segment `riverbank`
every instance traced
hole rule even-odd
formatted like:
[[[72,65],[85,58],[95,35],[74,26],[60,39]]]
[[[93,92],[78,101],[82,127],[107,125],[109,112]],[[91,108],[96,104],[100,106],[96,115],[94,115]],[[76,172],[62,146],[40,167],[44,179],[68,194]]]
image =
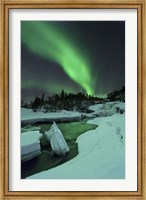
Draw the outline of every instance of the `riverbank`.
[[[74,122],[60,123],[57,124],[62,133],[65,138],[68,145],[70,149],[69,153],[64,156],[65,157],[60,157],[56,155],[51,155],[51,148],[49,143],[46,139],[45,137],[42,137],[40,141],[41,143],[41,154],[34,158],[24,163],[21,163],[21,178],[23,179],[40,172],[51,169],[52,168],[62,164],[72,159],[76,156],[78,155],[78,145],[76,142],[77,137],[86,132],[90,130],[93,130],[98,127],[96,125],[92,125],[87,123],[87,119],[85,119],[78,122]],[[27,128],[27,131],[34,129],[39,129],[40,133],[44,136],[44,132],[50,129],[51,125],[52,124],[48,124],[44,123],[46,124],[39,124],[39,127],[32,126]],[[24,129],[23,127],[23,131],[25,132]]]
[[[52,123],[54,121],[58,123],[59,122],[67,122],[80,121],[82,118],[81,113],[74,111],[68,111],[64,110],[56,112],[50,112],[46,113],[42,112],[39,111],[35,112],[31,109],[22,108],[21,111],[21,126],[25,126],[29,124],[47,123]]]
[[[125,177],[125,113],[121,114],[113,114],[112,116],[95,118],[95,119],[88,121],[88,123],[93,124],[100,125],[95,130],[91,130],[81,135],[77,139],[79,149],[79,153],[76,157],[69,161],[63,164],[46,171],[41,172],[28,177],[28,179],[124,179]]]

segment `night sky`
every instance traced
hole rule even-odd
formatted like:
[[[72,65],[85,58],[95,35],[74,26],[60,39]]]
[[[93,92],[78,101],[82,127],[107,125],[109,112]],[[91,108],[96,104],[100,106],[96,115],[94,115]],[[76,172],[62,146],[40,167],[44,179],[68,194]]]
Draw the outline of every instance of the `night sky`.
[[[30,101],[37,96],[41,96],[43,92],[46,97],[55,93],[60,93],[63,88],[65,92],[76,93],[80,91],[85,92],[88,94],[101,97],[106,96],[108,93],[118,89],[125,85],[125,21],[55,21],[22,21],[21,24],[21,95],[23,101]]]

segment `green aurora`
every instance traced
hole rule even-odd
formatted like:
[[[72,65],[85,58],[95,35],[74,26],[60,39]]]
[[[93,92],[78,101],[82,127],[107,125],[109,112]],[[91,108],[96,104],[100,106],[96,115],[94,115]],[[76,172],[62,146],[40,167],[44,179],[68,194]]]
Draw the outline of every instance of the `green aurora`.
[[[66,74],[76,83],[82,87],[86,92],[87,94],[92,95],[95,93],[94,88],[95,83],[93,79],[93,76],[90,69],[91,69],[88,62],[87,57],[80,52],[78,47],[74,45],[73,40],[74,39],[68,39],[70,38],[64,36],[64,33],[56,27],[49,23],[37,21],[25,21],[21,23],[21,39],[23,43],[26,47],[30,51],[35,54],[50,60],[50,59],[54,61],[60,65],[63,69]]]

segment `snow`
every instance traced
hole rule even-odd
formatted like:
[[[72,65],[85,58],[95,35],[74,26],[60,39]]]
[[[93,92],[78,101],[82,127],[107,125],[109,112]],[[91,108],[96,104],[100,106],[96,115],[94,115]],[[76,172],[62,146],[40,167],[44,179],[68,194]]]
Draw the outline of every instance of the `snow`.
[[[82,113],[84,112],[81,113],[83,117],[90,118],[94,118],[96,116],[94,114],[90,113]]]
[[[83,116],[92,118],[87,123],[98,125],[98,127],[94,130],[88,131],[77,138],[78,147],[79,153],[76,157],[71,160],[51,169],[33,175],[27,178],[30,179],[125,179],[125,111],[125,103],[117,101],[118,102],[105,102],[107,103],[93,105],[88,108],[94,112],[88,114],[82,113]],[[39,140],[41,136],[39,132],[39,127],[33,127],[29,126],[23,129],[24,133],[21,134],[21,155],[22,161],[28,160],[40,154],[40,142]],[[22,108],[21,116],[23,121],[27,121],[47,120],[52,120],[52,121],[76,118],[81,119],[81,115],[79,112],[62,110],[61,112],[52,112],[48,113],[38,112],[34,112],[29,109]],[[70,150],[69,149],[63,137],[61,132],[55,123],[54,123],[49,131],[45,133],[47,137],[51,144],[52,150],[59,155],[61,151],[63,155]]]
[[[104,116],[104,117],[113,115],[114,114],[118,112],[122,113],[125,112],[125,103],[121,102],[107,102],[103,104],[100,104],[89,106],[89,109],[95,112],[91,113],[96,116],[100,117]]]
[[[34,126],[28,125],[22,128],[21,129],[21,133],[22,133],[30,131],[35,131],[40,130],[40,127],[38,126]]]
[[[94,118],[94,119],[88,121],[88,123],[98,125],[98,127],[94,130],[89,131],[81,135],[77,139],[79,149],[79,153],[76,157],[69,161],[63,164],[49,170],[38,173],[27,178],[30,179],[125,179],[125,144],[124,140],[125,136],[125,114],[116,113],[116,110],[112,116]],[[104,106],[99,104],[91,107],[96,111],[102,108]],[[120,103],[120,109],[123,105],[123,103]],[[112,108],[116,105],[112,103]]]
[[[40,139],[42,136],[43,135],[38,132],[40,131],[31,131],[23,133],[21,135],[21,160],[24,161],[31,159],[33,157],[38,155],[39,153],[40,155],[40,148],[41,150],[40,143]]]
[[[81,117],[81,114],[79,112],[73,111],[69,111],[63,110],[60,112],[51,112],[45,113],[38,111],[39,112],[35,112],[30,109],[22,108],[21,111],[21,120],[25,120],[32,119],[41,118],[56,119],[61,118],[59,119],[66,117],[64,118],[80,117]]]
[[[60,130],[55,122],[53,122],[53,124],[51,128],[48,132],[45,132],[45,136],[46,135],[48,140],[50,141],[51,145],[51,146],[53,153],[57,153],[55,154],[62,156],[60,155],[65,155],[68,151],[69,153],[69,148]]]
[[[101,109],[103,106],[103,104],[97,104],[89,106],[89,109],[93,111],[97,111]]]

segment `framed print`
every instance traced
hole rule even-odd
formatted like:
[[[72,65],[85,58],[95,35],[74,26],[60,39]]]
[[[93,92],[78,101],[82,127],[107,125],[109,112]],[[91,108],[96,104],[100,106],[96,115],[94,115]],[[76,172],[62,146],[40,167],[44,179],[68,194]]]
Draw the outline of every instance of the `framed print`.
[[[75,2],[67,1],[25,1],[1,0],[1,50],[1,120],[2,124],[1,135],[1,173],[2,177],[1,194],[1,199],[40,199],[45,198],[60,199],[84,199],[88,198],[103,199],[145,199],[145,154],[144,147],[145,143],[144,130],[145,106],[145,70],[144,66],[145,60],[145,33],[144,24],[145,16],[144,1],[97,1],[79,1]]]

